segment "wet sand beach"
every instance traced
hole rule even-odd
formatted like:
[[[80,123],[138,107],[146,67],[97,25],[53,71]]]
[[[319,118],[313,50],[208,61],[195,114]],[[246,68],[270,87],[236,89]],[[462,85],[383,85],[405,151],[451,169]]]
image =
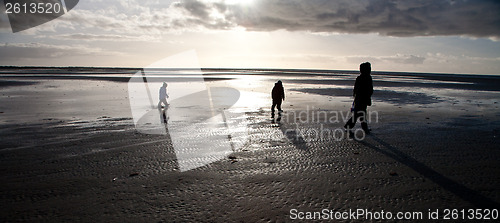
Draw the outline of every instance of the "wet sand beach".
[[[498,209],[500,201],[500,76],[391,73],[373,73],[374,87],[373,106],[369,107],[371,134],[365,135],[358,130],[353,138],[341,130],[352,103],[352,89],[357,73],[340,71],[202,69],[203,91],[172,100],[165,119],[154,109],[149,110],[160,124],[161,135],[154,122],[135,119],[130,80],[136,69],[44,68],[1,68],[0,73],[0,167],[1,197],[0,218],[3,222],[31,221],[104,222],[276,222],[291,221],[295,212],[320,212],[324,209],[341,212],[360,209],[380,212],[422,212],[423,221],[428,220],[429,210],[440,210],[441,221],[446,209]],[[282,115],[271,118],[271,90],[277,79],[283,82],[286,96]],[[137,128],[139,124],[150,126],[148,130]],[[356,219],[361,223],[368,219]]]

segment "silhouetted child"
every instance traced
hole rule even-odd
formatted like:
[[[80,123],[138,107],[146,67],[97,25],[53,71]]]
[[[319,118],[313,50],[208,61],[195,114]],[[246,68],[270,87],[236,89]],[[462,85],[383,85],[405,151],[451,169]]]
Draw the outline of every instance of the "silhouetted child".
[[[282,103],[285,99],[284,89],[281,81],[279,80],[275,85],[272,90],[272,100],[273,102],[271,110],[272,110],[272,114],[274,117],[274,111],[276,105],[278,110],[280,112],[282,112],[281,105]]]
[[[169,98],[166,88],[167,88],[167,83],[163,82],[163,86],[159,88],[159,98],[158,109],[161,109],[162,107],[162,102],[166,108],[169,104],[167,102],[167,98]]]
[[[353,92],[354,98],[354,102],[353,117],[346,123],[344,127],[349,131],[354,127],[356,122],[358,118],[360,118],[362,129],[368,134],[370,131],[366,122],[367,106],[371,106],[371,97],[373,93],[373,83],[371,75],[371,65],[368,61],[364,63],[360,64],[360,75],[356,79]]]

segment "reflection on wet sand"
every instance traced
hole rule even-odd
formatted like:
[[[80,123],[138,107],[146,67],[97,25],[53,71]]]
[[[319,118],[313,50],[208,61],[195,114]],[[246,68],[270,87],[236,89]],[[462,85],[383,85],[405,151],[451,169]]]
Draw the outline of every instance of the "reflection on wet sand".
[[[136,123],[136,127],[141,133],[164,135],[169,138],[175,151],[178,163],[181,171],[185,171],[199,167],[224,158],[230,153],[234,151],[233,144],[231,140],[231,130],[238,129],[238,114],[227,111],[239,98],[239,92],[231,88],[214,87],[170,101],[168,106],[152,109],[140,118]]]
[[[158,111],[156,98],[161,82],[151,82],[152,107],[148,98],[134,98],[148,102],[135,107],[145,112],[134,121],[126,84],[119,81],[33,77],[0,78],[0,117],[0,173],[3,189],[2,216],[8,221],[63,221],[77,217],[82,221],[101,219],[105,221],[216,221],[220,219],[230,221],[288,221],[290,206],[302,210],[319,207],[345,210],[356,207],[377,211],[425,211],[429,209],[497,207],[500,200],[498,189],[500,129],[499,91],[493,91],[490,84],[482,91],[459,89],[436,88],[432,86],[402,87],[395,84],[375,89],[373,108],[380,114],[380,123],[369,123],[373,133],[363,141],[310,137],[305,130],[340,129],[344,122],[330,122],[335,114],[329,111],[348,112],[353,99],[343,90],[336,90],[335,80],[321,82],[333,76],[345,79],[345,87],[354,84],[353,74],[324,71],[255,71],[245,76],[245,70],[225,71],[224,75],[239,74],[238,78],[218,80],[215,74],[209,81],[202,78],[206,87],[181,96],[173,89],[177,82],[169,82],[170,105]],[[270,118],[271,97],[270,90],[278,79],[286,83],[287,99],[283,104],[283,113]],[[328,116],[320,118],[306,119],[314,111]],[[294,81],[304,79],[316,80],[317,84]],[[137,81],[137,87],[144,87],[144,83]],[[239,91],[239,98],[231,99]]]

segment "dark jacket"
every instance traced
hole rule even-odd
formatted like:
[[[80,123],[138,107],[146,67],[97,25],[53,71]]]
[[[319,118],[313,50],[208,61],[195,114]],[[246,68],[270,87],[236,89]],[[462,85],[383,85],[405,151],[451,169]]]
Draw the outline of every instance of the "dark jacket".
[[[272,97],[273,101],[278,101],[285,100],[285,97],[283,85],[280,83],[275,83],[275,85],[272,90]]]
[[[357,107],[358,106],[366,105],[371,106],[371,97],[373,93],[373,83],[372,78],[370,74],[360,74],[356,79],[356,80],[353,92],[355,97],[354,101]]]

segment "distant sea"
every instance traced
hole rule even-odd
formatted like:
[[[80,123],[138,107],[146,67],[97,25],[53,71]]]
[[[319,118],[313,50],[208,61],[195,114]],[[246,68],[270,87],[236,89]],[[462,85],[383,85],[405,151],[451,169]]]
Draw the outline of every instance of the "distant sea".
[[[379,82],[377,86],[389,85],[393,87],[395,82],[407,87],[431,87],[486,91],[500,91],[500,75],[455,74],[432,73],[396,72],[374,71],[372,73],[375,82]],[[70,67],[28,67],[0,66],[0,78],[4,80],[9,78],[64,79],[81,79],[102,80],[127,82],[131,76],[138,72],[144,71],[144,69],[140,68]],[[316,77],[316,80],[321,80],[323,76],[327,77],[328,81],[321,84],[325,84],[329,81],[342,80],[351,80],[360,72],[349,70],[325,70],[303,69],[265,69],[223,68],[215,68],[187,69],[180,68],[176,69],[149,69],[142,73],[146,76],[165,75],[179,75],[196,73],[201,71],[203,75],[209,78],[221,78],[225,76],[240,75],[281,75],[291,77]]]

